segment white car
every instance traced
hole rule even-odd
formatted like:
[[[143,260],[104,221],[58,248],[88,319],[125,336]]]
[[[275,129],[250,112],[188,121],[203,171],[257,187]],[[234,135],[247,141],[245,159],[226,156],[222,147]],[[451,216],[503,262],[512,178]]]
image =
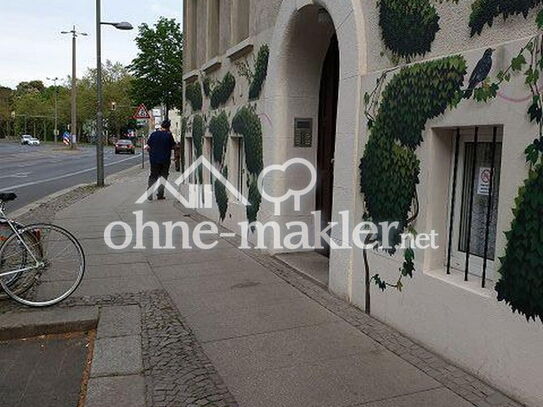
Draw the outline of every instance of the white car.
[[[21,145],[25,145],[28,144],[28,141],[33,138],[31,135],[22,135],[21,138]]]
[[[29,139],[28,140],[27,144],[31,146],[38,146],[40,145],[40,141],[36,138],[33,137]]]

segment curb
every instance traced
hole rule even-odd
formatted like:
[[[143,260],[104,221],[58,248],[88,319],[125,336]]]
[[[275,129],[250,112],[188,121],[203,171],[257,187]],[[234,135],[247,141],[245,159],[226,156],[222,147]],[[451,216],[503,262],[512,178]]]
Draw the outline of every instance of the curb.
[[[49,311],[31,311],[19,313],[7,313],[0,315],[0,341],[34,337],[43,335],[56,334],[62,334],[74,332],[82,332],[92,330],[97,328],[99,317],[99,309],[96,307],[79,307],[71,309],[57,309]]]
[[[32,211],[36,209],[42,205],[50,201],[68,193],[76,189],[87,186],[92,184],[78,184],[78,185],[64,189],[65,190],[58,191],[25,206],[9,214],[11,218],[17,218],[27,214],[27,213]]]

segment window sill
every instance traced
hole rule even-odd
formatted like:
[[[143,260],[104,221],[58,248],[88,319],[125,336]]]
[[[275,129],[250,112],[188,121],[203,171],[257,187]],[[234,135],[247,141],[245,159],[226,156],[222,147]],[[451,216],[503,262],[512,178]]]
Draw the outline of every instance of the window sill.
[[[469,276],[470,280],[466,282],[464,279],[464,273],[455,270],[451,270],[451,274],[447,274],[445,268],[424,272],[425,275],[442,281],[482,297],[490,299],[495,296],[495,292],[492,288],[488,288],[489,286],[494,287],[494,282],[487,279],[487,288],[482,288],[482,278],[477,276],[471,275]]]
[[[208,62],[202,66],[202,70],[207,74],[211,73],[219,69],[220,69],[221,65],[222,65],[222,61],[221,57],[215,57],[211,59]]]
[[[247,55],[253,51],[254,45],[252,39],[249,37],[233,47],[227,50],[226,54],[228,58],[232,61],[234,61]]]
[[[186,83],[191,83],[198,79],[199,73],[200,72],[196,69],[194,70],[193,70],[184,75],[183,76],[183,81],[188,82]]]

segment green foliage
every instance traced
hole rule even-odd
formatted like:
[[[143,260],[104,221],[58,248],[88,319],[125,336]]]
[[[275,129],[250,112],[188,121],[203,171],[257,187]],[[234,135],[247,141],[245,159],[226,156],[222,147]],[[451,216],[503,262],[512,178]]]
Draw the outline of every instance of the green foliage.
[[[219,115],[212,117],[209,123],[209,130],[213,137],[213,154],[215,162],[222,165],[227,146],[228,136],[230,130],[230,126],[227,114],[223,110]]]
[[[235,133],[243,136],[244,141],[246,164],[248,175],[247,184],[249,188],[249,202],[252,204],[246,209],[249,222],[253,222],[257,220],[257,215],[260,208],[261,200],[261,196],[257,186],[257,179],[263,169],[262,140],[262,126],[260,120],[253,107],[243,106],[237,113],[233,119],[232,124],[232,128]]]
[[[211,86],[212,86],[210,77],[206,75],[203,80],[202,82],[204,95],[209,98],[211,91]]]
[[[453,105],[458,99],[467,68],[464,58],[460,56],[452,56],[446,58],[413,65],[403,68],[388,84],[382,94],[382,102],[379,108],[372,132],[396,141],[405,146],[413,149],[419,146],[422,141],[422,134],[427,121],[436,117],[443,113],[449,105]]]
[[[244,140],[246,163],[248,172],[253,175],[258,176],[263,169],[262,138],[262,128],[260,119],[252,107],[244,106],[237,113],[233,119],[232,124],[232,128],[235,133],[243,136]]]
[[[419,182],[420,162],[412,149],[403,147],[395,143],[394,139],[385,134],[372,133],[369,140],[360,166],[361,178],[361,189],[363,193],[366,206],[366,211],[374,223],[387,222],[400,222],[400,232],[404,229],[407,223],[408,214],[411,208],[416,192],[416,186]]]
[[[229,201],[227,191],[225,185],[217,179],[214,184],[215,186],[215,197],[218,207],[221,221],[225,220],[228,209],[228,203]],[[225,167],[222,172],[223,175],[227,180],[228,176],[228,169],[229,168]]]
[[[15,131],[19,136],[24,132],[25,116],[27,124],[27,132],[33,133],[36,125],[36,137],[52,141],[53,137],[55,105],[55,98],[58,103],[58,126],[61,134],[66,130],[71,121],[71,82],[70,78],[58,81],[57,86],[46,86],[40,81],[21,82],[14,91],[0,87],[0,120],[10,120],[9,131],[11,137]],[[128,69],[122,64],[107,60],[103,65],[104,123],[105,130],[112,136],[124,135],[127,130],[136,128],[136,123],[131,119],[134,102],[131,97],[130,88],[133,78]],[[78,100],[77,128],[80,140],[92,142],[97,111],[96,96],[96,69],[88,69],[76,83]],[[7,127],[1,122],[0,129],[0,138]],[[111,106],[112,101],[116,102],[116,109],[112,110]],[[13,110],[16,114],[15,120],[10,116]],[[33,118],[29,116],[45,116],[45,118]]]
[[[139,34],[135,41],[140,51],[129,67],[135,78],[132,85],[132,97],[136,103],[144,103],[150,107],[164,104],[168,110],[175,107],[181,108],[183,91],[183,36],[180,24],[176,20],[161,17],[153,28],[143,23],[139,28]]]
[[[254,178],[248,181],[249,192],[248,199],[251,204],[246,210],[247,214],[247,218],[250,223],[256,222],[261,203],[261,195],[257,185],[257,180],[258,179]]]
[[[215,109],[227,103],[234,90],[236,85],[236,81],[234,76],[228,72],[224,77],[217,85],[212,88],[210,95],[210,100],[211,108]]]
[[[209,123],[209,130],[213,137],[213,154],[215,162],[221,169],[224,164],[225,155],[227,147],[228,135],[230,131],[230,126],[227,114],[223,111],[219,115],[212,117]],[[228,195],[224,185],[217,180],[215,183],[215,196],[220,214],[220,220],[224,222],[228,208]],[[228,171],[226,167],[222,171],[224,177],[228,179]]]
[[[472,5],[472,11],[470,17],[469,26],[471,29],[471,36],[482,33],[485,25],[492,26],[495,18],[501,16],[502,16],[505,21],[509,16],[522,14],[526,18],[531,10],[539,5],[543,4],[543,0],[476,0]],[[543,15],[539,13],[537,21],[539,25],[543,21]]]
[[[505,257],[501,259],[501,268],[498,270],[502,277],[496,286],[499,301],[504,301],[511,306],[514,312],[518,312],[523,315],[529,320],[538,317],[543,321],[543,229],[542,225],[543,213],[543,165],[541,161],[530,173],[516,200],[515,217],[510,231],[506,233],[508,242]]]
[[[205,132],[205,123],[203,117],[200,115],[195,115],[192,124],[192,134],[195,156],[197,158],[201,157],[203,153],[203,140]],[[201,184],[203,181],[203,174],[201,166],[198,170],[198,179]]]
[[[200,115],[195,115],[193,120],[192,127],[192,136],[195,150],[196,158],[198,158],[202,155],[203,151],[203,139],[205,132],[205,125],[203,117]]]
[[[378,0],[379,14],[379,24],[381,28],[383,40],[385,45],[395,56],[409,59],[418,55],[423,55],[431,50],[431,46],[439,29],[439,17],[435,8],[429,0]]]
[[[267,76],[268,68],[269,54],[270,50],[268,45],[262,45],[259,50],[256,61],[255,66],[253,77],[249,89],[249,100],[255,100],[259,98],[263,87],[263,84]]]
[[[401,69],[384,88],[382,94],[376,91],[364,97],[366,105],[378,105],[372,98],[383,96],[375,117],[369,119],[370,135],[360,164],[361,188],[365,204],[365,217],[375,223],[386,222],[399,222],[399,228],[391,232],[392,244],[397,245],[400,241],[400,236],[413,220],[408,217],[416,200],[416,188],[419,182],[420,163],[414,151],[423,141],[422,137],[427,121],[444,113],[448,106],[457,104],[462,94],[461,89],[467,69],[465,59],[459,55],[446,58],[408,66]],[[408,249],[404,254],[404,263],[400,271],[400,277],[397,283],[393,285],[386,283],[377,275],[372,278],[379,288],[383,290],[390,286],[402,290],[402,277],[412,277],[414,269],[414,252]],[[377,82],[377,89],[382,89],[387,72]],[[379,241],[380,236],[374,238]]]
[[[202,89],[199,81],[196,81],[187,85],[185,91],[185,96],[186,100],[190,103],[193,111],[198,111],[202,109],[203,102]]]
[[[185,158],[185,137],[187,132],[188,126],[188,121],[186,117],[183,117],[181,122],[180,147],[180,153],[181,167],[183,171],[185,168],[186,163]]]

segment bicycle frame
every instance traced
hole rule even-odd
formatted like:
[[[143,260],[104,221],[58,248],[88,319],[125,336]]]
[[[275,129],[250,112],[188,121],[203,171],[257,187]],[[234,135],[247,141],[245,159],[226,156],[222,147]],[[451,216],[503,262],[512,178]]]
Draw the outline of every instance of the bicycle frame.
[[[34,255],[31,249],[30,249],[20,233],[19,232],[15,222],[7,217],[5,213],[5,204],[2,202],[0,202],[0,221],[5,221],[13,232],[17,238],[20,243],[24,246],[26,250],[30,255],[35,263],[35,266],[22,268],[23,269],[14,270],[2,273],[0,273],[0,277],[3,277],[36,269],[42,266],[42,264]]]

